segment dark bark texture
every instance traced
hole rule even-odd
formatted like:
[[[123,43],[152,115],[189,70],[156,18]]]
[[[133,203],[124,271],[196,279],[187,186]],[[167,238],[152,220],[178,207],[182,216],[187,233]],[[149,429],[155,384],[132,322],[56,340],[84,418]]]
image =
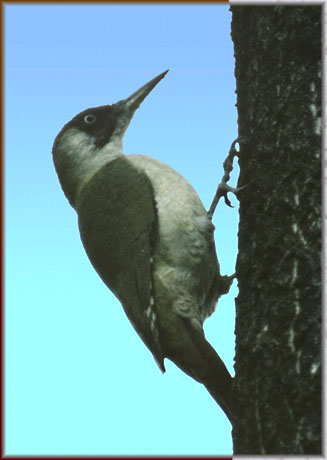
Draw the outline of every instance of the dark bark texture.
[[[237,267],[239,294],[236,300],[236,332],[235,383],[233,393],[235,420],[233,430],[234,454],[321,455],[321,196],[321,6],[313,5],[297,6],[232,6],[232,38],[234,43],[239,135],[242,140],[239,156],[240,171],[239,186],[249,184],[239,194],[240,203],[239,248]]]

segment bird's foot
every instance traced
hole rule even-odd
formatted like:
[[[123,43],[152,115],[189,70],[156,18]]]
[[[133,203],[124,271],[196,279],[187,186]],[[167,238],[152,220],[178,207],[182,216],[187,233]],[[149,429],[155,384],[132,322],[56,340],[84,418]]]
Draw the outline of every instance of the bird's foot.
[[[230,186],[226,183],[225,182],[221,182],[218,186],[216,194],[216,197],[218,194],[218,199],[217,204],[221,197],[224,197],[224,202],[225,200],[226,205],[233,208],[234,207],[231,203],[228,197],[228,192],[230,192],[236,195],[240,191],[244,189],[247,185],[240,187],[235,188]],[[213,214],[214,210],[212,213]]]
[[[219,280],[219,295],[223,295],[228,293],[233,282],[236,277],[237,277],[236,272],[234,274],[230,275],[220,275]]]
[[[233,169],[233,163],[234,157],[239,155],[239,153],[236,149],[236,144],[246,143],[246,139],[243,137],[236,138],[231,145],[228,155],[225,160],[223,164],[224,172],[222,179],[217,188],[215,196],[209,209],[207,213],[211,219],[219,201],[222,196],[225,202],[229,207],[233,207],[228,197],[228,192],[234,193],[236,195],[240,191],[246,187],[246,185],[241,187],[236,188],[229,186],[227,182],[229,181],[230,177],[230,173]]]

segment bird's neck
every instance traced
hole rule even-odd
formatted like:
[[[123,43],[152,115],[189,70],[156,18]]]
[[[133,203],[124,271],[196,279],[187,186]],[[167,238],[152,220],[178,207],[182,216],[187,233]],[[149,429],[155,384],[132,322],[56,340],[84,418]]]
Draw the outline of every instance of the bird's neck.
[[[90,143],[90,139],[88,138],[82,133],[72,136],[69,132],[67,136],[63,135],[60,144],[56,148],[57,151],[55,161],[56,170],[63,190],[71,205],[76,209],[76,203],[80,194],[84,187],[101,168],[108,163],[118,158],[123,156],[123,148],[122,139],[115,138],[113,141],[100,148],[95,145],[95,143]]]

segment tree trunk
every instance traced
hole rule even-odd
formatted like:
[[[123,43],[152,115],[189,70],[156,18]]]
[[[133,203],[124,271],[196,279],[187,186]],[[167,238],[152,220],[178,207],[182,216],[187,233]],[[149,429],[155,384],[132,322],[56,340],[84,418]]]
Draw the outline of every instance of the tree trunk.
[[[239,135],[242,141],[239,156],[240,172],[239,185],[248,184],[239,194],[240,203],[239,248],[237,267],[239,294],[236,300],[236,345],[234,399],[235,422],[233,429],[234,454],[321,455],[321,117],[321,6],[308,6],[232,6],[232,36],[235,52]]]

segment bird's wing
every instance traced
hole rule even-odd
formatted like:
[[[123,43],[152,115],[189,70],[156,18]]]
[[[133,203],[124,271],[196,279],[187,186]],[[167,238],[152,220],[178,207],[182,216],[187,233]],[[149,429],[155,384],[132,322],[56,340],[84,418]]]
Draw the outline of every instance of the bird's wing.
[[[80,196],[77,208],[81,238],[86,251],[93,266],[106,284],[120,300],[129,319],[142,339],[151,351],[162,370],[164,369],[157,329],[155,310],[152,297],[152,272],[151,261],[156,229],[156,210],[152,187],[148,177],[129,163],[123,156],[111,162],[101,168],[92,178],[84,188]]]

